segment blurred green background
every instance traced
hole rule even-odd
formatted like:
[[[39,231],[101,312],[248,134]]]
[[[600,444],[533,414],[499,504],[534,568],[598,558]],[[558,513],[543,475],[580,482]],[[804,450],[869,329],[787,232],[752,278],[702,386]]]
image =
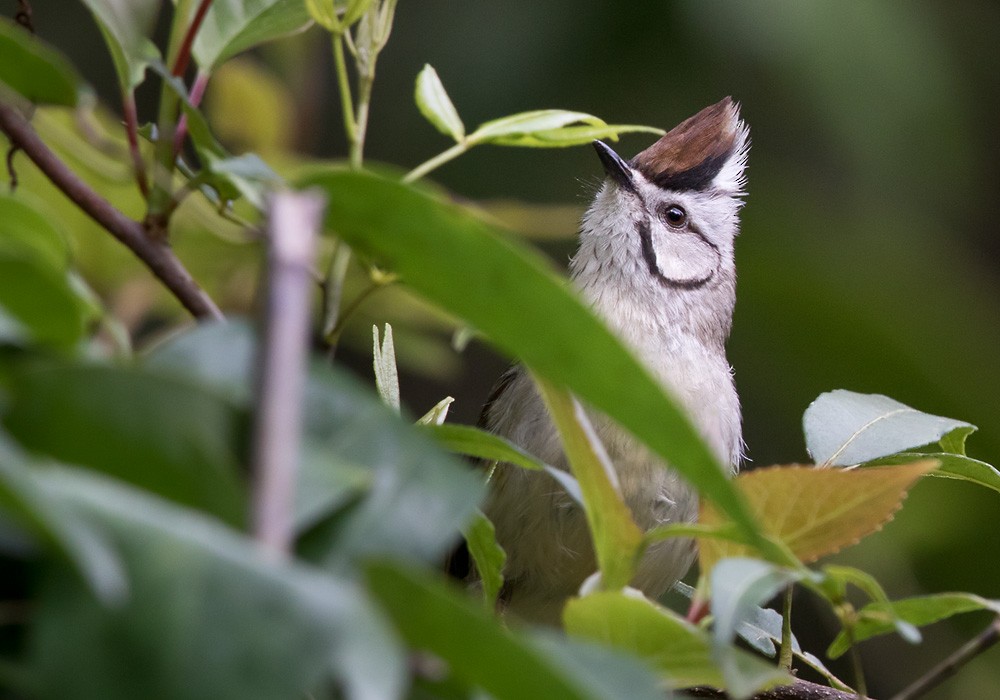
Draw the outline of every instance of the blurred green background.
[[[740,102],[752,135],[747,203],[738,248],[739,298],[730,351],[744,407],[747,441],[753,465],[805,461],[800,414],[818,393],[835,388],[886,394],[922,410],[971,421],[981,428],[968,444],[971,456],[1000,464],[1000,275],[1000,237],[1000,137],[997,130],[1000,6],[990,0],[809,2],[802,0],[644,2],[400,0],[394,34],[378,66],[367,158],[411,168],[449,145],[412,106],[413,81],[424,62],[434,65],[468,126],[521,110],[554,107],[591,112],[611,122],[671,126],[728,93]],[[344,145],[326,38],[314,30],[242,60],[217,76],[206,99],[215,128],[232,149],[254,149],[288,173],[309,158],[341,158]],[[953,589],[1000,598],[1000,495],[956,482],[933,479],[917,486],[900,515],[883,532],[837,558],[870,570],[894,597]],[[572,231],[600,177],[600,165],[589,148],[549,151],[483,147],[431,175],[461,198],[487,203],[563,265],[573,248]],[[456,397],[454,419],[473,423],[490,386],[507,361],[475,342],[461,355],[450,350],[450,324],[398,290],[373,300],[353,326],[344,358],[369,377],[370,323],[393,321],[404,373],[403,399],[419,414],[447,393]],[[172,310],[145,274],[122,252],[80,220],[78,250],[89,280],[136,329]],[[256,256],[235,238],[210,234],[193,206],[176,240],[180,255],[230,309],[252,305]],[[874,697],[887,697],[987,623],[974,616],[928,629],[926,645],[913,648],[898,640],[868,642],[863,648]],[[115,103],[113,70],[96,29],[79,2],[34,3],[37,32],[69,54],[110,105]],[[1000,683],[1000,653],[994,649],[930,698],[992,697]],[[795,626],[805,645],[819,652],[833,636],[832,623],[811,617],[806,595]],[[645,136],[628,136],[617,147],[628,157],[650,143]],[[142,117],[150,119],[155,86],[140,91]],[[116,197],[130,207],[126,185]]]

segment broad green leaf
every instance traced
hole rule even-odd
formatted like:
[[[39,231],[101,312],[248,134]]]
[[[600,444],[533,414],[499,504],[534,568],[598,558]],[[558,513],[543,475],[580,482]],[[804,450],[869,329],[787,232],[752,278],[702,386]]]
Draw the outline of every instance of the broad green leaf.
[[[505,462],[530,470],[542,470],[547,467],[544,463],[504,438],[481,429],[470,426],[444,423],[446,424],[424,427],[442,447],[455,453],[493,462]]]
[[[149,38],[160,9],[161,0],[82,0],[97,21],[110,51],[123,92],[129,93],[143,81],[146,68],[151,64],[161,59],[159,51]]]
[[[878,602],[867,605],[858,612],[858,622],[854,629],[854,637],[857,642],[879,635],[897,631],[896,620],[901,620],[915,626],[924,626],[961,613],[980,611],[988,611],[1000,616],[1000,600],[990,600],[968,593],[942,593],[926,596],[919,596],[891,602]],[[843,632],[833,641],[826,654],[832,658],[837,658],[849,649],[850,644],[847,635]]]
[[[543,652],[552,640],[537,644],[529,637],[511,632],[502,627],[499,621],[457,591],[453,591],[427,574],[389,564],[377,564],[369,567],[367,574],[369,588],[395,623],[400,634],[412,648],[429,651],[447,663],[451,673],[470,686],[480,688],[494,698],[516,700],[529,697],[557,699],[656,697],[651,679],[639,686],[633,674],[615,688],[617,692],[601,694],[561,657],[555,659]],[[621,663],[629,662],[613,657]]]
[[[244,415],[224,400],[193,385],[134,368],[38,361],[15,365],[9,372],[8,401],[2,418],[6,427],[26,448],[64,462],[86,465],[189,506],[201,508],[232,524],[242,526],[245,520],[246,496],[239,474],[240,458],[238,453],[244,428]]]
[[[457,142],[461,142],[465,136],[465,127],[446,91],[438,75],[432,66],[426,64],[417,77],[415,93],[415,100],[421,114],[443,134],[452,138]]]
[[[876,460],[866,466],[910,463],[918,460],[931,458],[937,460],[941,466],[927,475],[930,476],[971,482],[1000,492],[1000,471],[991,465],[981,461],[957,454],[941,453],[936,452],[930,453],[904,452]]]
[[[597,592],[568,602],[562,614],[567,633],[574,637],[601,643],[630,653],[644,660],[659,672],[664,683],[675,688],[697,686],[726,687],[725,679],[718,665],[708,634],[670,611],[643,597],[639,592],[627,590],[623,592]],[[744,674],[738,683],[754,678],[762,679],[755,690],[791,680],[786,674],[739,649],[731,648],[731,653]]]
[[[458,537],[459,529],[471,518],[484,491],[481,477],[438,448],[430,438],[395,415],[368,388],[322,361],[310,369],[303,412],[305,419],[297,523],[300,529],[311,526],[303,544],[305,555],[336,569],[352,566],[358,558],[379,555],[435,561]],[[250,326],[237,318],[224,323],[204,324],[163,342],[145,357],[145,366],[161,375],[201,385],[217,394],[233,397],[242,408],[249,409],[256,343]]]
[[[539,378],[536,383],[547,408],[559,433],[568,462],[582,492],[589,529],[591,534],[600,571],[602,588],[615,591],[627,585],[634,575],[644,535],[632,518],[631,512],[622,497],[616,471],[581,404],[567,392],[559,389]]]
[[[0,193],[0,251],[29,254],[54,270],[67,270],[70,263],[70,249],[65,235],[39,209],[40,203],[31,202],[21,195],[15,196],[5,193]]]
[[[0,243],[0,306],[8,317],[14,319],[29,336],[31,341],[44,345],[62,349],[71,349],[84,337],[87,323],[95,317],[91,304],[78,293],[65,269],[54,268],[49,260],[41,260],[38,252],[8,251]]]
[[[566,386],[591,406],[607,414],[644,441],[710,499],[714,500],[752,537],[758,535],[755,524],[726,476],[728,470],[719,465],[681,409],[669,399],[646,371],[538,255],[510,241],[461,206],[427,195],[425,191],[368,173],[338,171],[314,174],[305,181],[323,188],[329,199],[327,224],[353,248],[400,277],[417,292],[486,334],[501,350],[524,361],[532,370],[554,383]]]
[[[815,463],[825,465],[849,465],[858,464],[905,450],[934,443],[960,429],[967,434],[976,428],[965,422],[923,413],[885,396],[861,394],[844,390],[837,390],[820,395],[807,409],[803,418],[807,448]]]
[[[604,127],[608,125],[602,119],[585,113],[553,109],[523,112],[482,123],[467,139],[469,144],[492,143],[505,139],[514,138],[534,133],[554,130],[578,123],[596,127]]]
[[[639,125],[572,125],[548,130],[542,130],[521,134],[492,138],[487,142],[494,145],[523,147],[550,148],[570,147],[589,144],[595,140],[606,139],[617,141],[620,134],[637,132],[663,135],[663,130]]]
[[[332,674],[344,683],[347,698],[366,700],[397,697],[402,687],[404,661],[384,621],[361,591],[354,585],[298,563],[269,558],[256,544],[212,519],[84,471],[66,469],[44,475],[44,488],[108,535],[126,565],[131,589],[127,604],[113,611],[98,605],[58,569],[45,577],[31,626],[26,664],[32,686],[40,697],[82,697],[106,699],[198,697],[239,700],[301,697]]]
[[[71,63],[60,53],[32,35],[22,27],[6,18],[0,16],[0,91],[5,86],[33,103],[75,107],[83,94],[89,94],[90,90]]]
[[[213,0],[195,40],[192,53],[200,68],[207,72],[213,72],[223,63],[234,56],[258,45],[304,30],[310,23],[310,15],[303,0]]]
[[[0,511],[48,544],[71,563],[99,600],[108,605],[120,604],[127,596],[128,584],[121,562],[104,535],[60,500],[49,495],[35,476],[51,466],[30,458],[0,433]]]
[[[881,528],[895,513],[909,489],[919,477],[932,471],[938,464],[933,458],[903,465],[846,470],[796,465],[758,469],[739,475],[735,482],[767,534],[787,546],[796,557],[807,563],[857,542],[863,537]],[[708,572],[722,558],[752,556],[752,552],[742,545],[717,539],[706,539],[701,542],[699,560],[702,572]],[[712,526],[725,522],[711,504],[703,504],[699,523]]]
[[[377,391],[384,402],[399,414],[400,408],[400,393],[391,325],[385,324],[384,338],[380,345],[378,327],[373,325],[373,362],[375,379]]]
[[[489,611],[494,608],[504,580],[503,569],[506,562],[506,553],[496,540],[495,529],[492,523],[481,511],[478,511],[463,533],[468,550],[478,573],[482,588],[484,603]]]

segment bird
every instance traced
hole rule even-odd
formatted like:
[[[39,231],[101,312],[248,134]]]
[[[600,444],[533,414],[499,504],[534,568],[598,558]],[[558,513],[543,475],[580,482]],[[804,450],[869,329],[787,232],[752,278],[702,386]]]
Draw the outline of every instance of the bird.
[[[685,411],[719,461],[735,474],[744,456],[741,409],[725,347],[731,328],[736,295],[734,247],[745,191],[749,130],[734,99],[728,97],[688,118],[627,162],[603,141],[593,141],[606,177],[583,217],[578,247],[569,264],[572,283],[579,295]],[[501,463],[493,467],[483,511],[494,525],[497,541],[507,554],[500,600],[501,611],[525,622],[559,626],[563,606],[597,568],[583,509],[548,474]],[[643,531],[664,524],[696,520],[699,497],[689,484],[641,443],[607,416],[588,408],[588,414],[618,475],[622,497]],[[529,373],[517,364],[501,377],[483,408],[480,425],[558,469],[569,469],[558,435]],[[630,584],[652,598],[658,597],[687,572],[696,554],[693,541],[671,538],[648,547]]]

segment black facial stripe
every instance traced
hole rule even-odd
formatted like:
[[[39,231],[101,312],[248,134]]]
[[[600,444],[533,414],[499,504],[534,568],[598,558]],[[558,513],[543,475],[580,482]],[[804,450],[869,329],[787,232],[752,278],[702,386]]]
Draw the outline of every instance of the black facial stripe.
[[[641,253],[649,271],[660,283],[667,287],[681,289],[694,289],[705,285],[714,278],[715,270],[711,270],[705,277],[691,280],[677,280],[666,277],[659,268],[652,243],[650,223],[648,217],[636,223],[636,227],[640,240]],[[689,233],[695,235],[713,250],[721,260],[721,255],[717,247],[712,243],[699,231],[690,224],[688,228]]]
[[[708,188],[732,155],[731,151],[707,158],[696,166],[677,173],[664,172],[659,174],[642,172],[649,181],[663,189],[697,191],[702,191]]]

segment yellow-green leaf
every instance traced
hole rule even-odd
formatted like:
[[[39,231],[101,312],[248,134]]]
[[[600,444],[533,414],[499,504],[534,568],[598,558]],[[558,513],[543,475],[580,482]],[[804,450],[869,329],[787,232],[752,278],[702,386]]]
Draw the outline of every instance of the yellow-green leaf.
[[[865,536],[881,528],[900,506],[908,490],[919,477],[935,469],[938,463],[934,460],[922,460],[911,464],[848,470],[819,468],[801,465],[758,469],[741,475],[734,481],[766,534],[786,545],[798,558],[807,563],[857,542]],[[707,572],[723,557],[753,556],[753,552],[741,544],[718,540],[705,540],[700,545],[700,563],[703,572]],[[717,525],[724,521],[717,510],[708,502],[702,504],[700,522],[706,525]]]
[[[465,135],[465,127],[434,68],[427,63],[417,77],[415,92],[415,101],[421,114],[442,133],[452,138],[457,142],[461,142]]]
[[[579,402],[568,393],[541,379],[536,377],[537,385],[562,439],[564,451],[581,489],[588,521],[602,578],[602,586],[612,591],[626,586],[633,575],[643,537],[621,495],[616,473],[604,448]]]

